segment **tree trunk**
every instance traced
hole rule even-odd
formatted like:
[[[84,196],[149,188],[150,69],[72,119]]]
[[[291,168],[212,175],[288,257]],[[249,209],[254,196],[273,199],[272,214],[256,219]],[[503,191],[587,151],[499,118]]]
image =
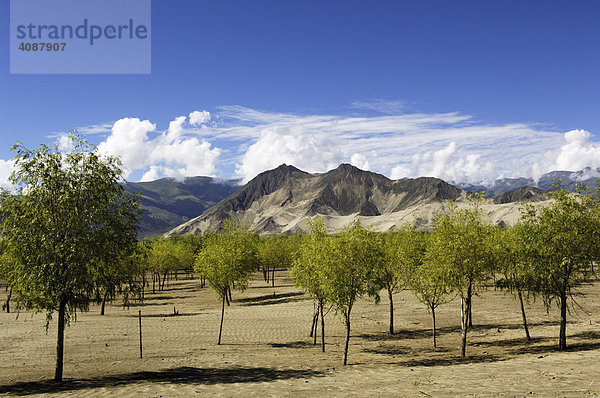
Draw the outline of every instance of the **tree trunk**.
[[[325,352],[325,341],[324,322],[324,301],[322,298],[319,302],[320,313],[321,317],[321,336],[322,348],[322,352]]]
[[[66,303],[66,299],[61,299],[59,306],[58,322],[57,345],[57,352],[55,374],[54,381],[58,382],[62,382],[63,378],[63,365],[64,343],[64,336]]]
[[[10,301],[12,294],[12,288],[11,286],[7,296],[6,303],[6,312],[9,313],[10,313]]]
[[[223,322],[224,315],[226,296],[226,292],[224,297],[223,295],[222,302],[222,310],[220,324],[219,334],[218,341],[218,345],[222,344],[221,343],[221,341]]]
[[[462,337],[461,356],[464,357],[466,356],[466,351],[467,335],[469,326],[469,322],[465,320],[464,325],[463,333]],[[468,288],[467,293],[467,297],[465,301],[466,305],[466,310],[467,318],[471,311],[470,307],[471,303],[472,287],[470,282]]]
[[[275,287],[275,267],[273,267],[272,274],[271,283],[272,281],[272,287]]]
[[[560,323],[559,346],[559,350],[562,351],[566,350],[567,346],[566,341],[566,327],[567,305],[567,299],[566,290],[562,290],[560,295],[561,317]]]
[[[344,351],[343,366],[347,365],[347,360],[349,344],[350,334],[350,308],[349,308],[345,317],[346,331],[346,337]]]
[[[312,322],[311,326],[310,337],[313,337],[314,333],[315,323],[317,322],[316,320],[317,314],[317,310],[316,301],[313,306],[313,315]]]
[[[390,317],[389,324],[389,334],[392,335],[394,334],[394,309],[393,298],[393,294],[392,290],[390,286],[388,286],[387,291],[388,289],[389,307],[389,313]]]
[[[436,321],[435,310],[435,306],[432,305],[430,308],[431,308],[432,317],[433,325],[433,347],[436,348],[437,348],[436,337]]]
[[[524,304],[522,296],[521,290],[518,290],[518,295],[520,302],[523,323],[527,340],[528,341],[532,340],[531,339],[528,327],[525,310],[524,308]]]
[[[473,326],[472,319],[472,296],[470,292],[471,292],[471,285],[469,285],[469,296],[467,305],[468,309],[468,326],[471,327]]]
[[[160,286],[160,290],[163,290],[164,291],[165,284],[166,278],[168,274],[168,272],[167,270],[164,274],[161,287]],[[159,282],[160,284],[160,279]]]
[[[100,315],[104,315],[105,313],[105,306],[109,292],[109,290],[107,289],[104,294],[101,306],[101,310]]]
[[[228,291],[229,299],[228,301],[229,303],[232,302],[232,294],[231,289],[232,288],[228,287]]]

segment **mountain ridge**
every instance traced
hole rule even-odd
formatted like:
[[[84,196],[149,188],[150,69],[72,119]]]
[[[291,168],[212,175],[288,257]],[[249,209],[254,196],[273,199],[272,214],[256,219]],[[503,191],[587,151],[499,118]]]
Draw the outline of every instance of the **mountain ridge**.
[[[450,201],[466,204],[468,193],[455,186],[435,177],[421,177],[414,179],[392,180],[380,174],[362,170],[349,164],[343,164],[325,173],[308,173],[284,164],[274,169],[263,172],[225,199],[202,214],[168,232],[166,236],[184,234],[195,234],[219,229],[225,219],[235,219],[248,223],[253,230],[260,233],[291,233],[305,229],[304,222],[307,218],[318,216],[327,218],[334,227],[358,218],[368,224],[374,221],[384,229],[409,220],[425,226],[430,225],[435,212],[449,206]],[[386,221],[396,218],[391,224]],[[420,214],[421,209],[428,214]]]

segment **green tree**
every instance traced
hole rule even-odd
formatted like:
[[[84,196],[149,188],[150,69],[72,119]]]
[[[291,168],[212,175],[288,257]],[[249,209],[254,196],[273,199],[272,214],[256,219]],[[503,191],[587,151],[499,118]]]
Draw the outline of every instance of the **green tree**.
[[[293,259],[292,254],[291,238],[284,235],[273,235],[262,238],[259,242],[257,253],[260,265],[262,266],[265,279],[267,283],[271,282],[273,288],[275,286],[275,272],[277,267],[290,268]]]
[[[413,226],[406,225],[399,229],[378,235],[382,241],[383,249],[383,261],[381,261],[377,279],[380,286],[387,291],[389,302],[389,334],[394,335],[394,307],[393,294],[403,287],[409,284],[411,272],[416,269],[423,260],[425,249],[422,233],[415,230]]]
[[[504,277],[496,282],[499,287],[509,289],[519,300],[523,325],[527,341],[531,340],[525,309],[525,301],[529,301],[530,296],[534,296],[539,289],[537,279],[534,272],[534,266],[528,261],[534,257],[528,251],[531,247],[530,242],[532,238],[531,232],[526,225],[522,223],[518,223],[513,227],[500,228],[498,227],[494,229],[494,240],[497,269]]]
[[[322,281],[326,299],[337,309],[338,314],[342,314],[346,328],[346,337],[345,342],[343,364],[347,364],[348,351],[351,327],[351,312],[356,300],[367,294],[376,295],[379,287],[377,283],[377,275],[383,256],[383,251],[374,233],[362,227],[359,222],[353,222],[341,233],[330,239],[326,248],[326,253],[322,274]]]
[[[572,193],[559,189],[553,193],[553,203],[540,209],[529,205],[523,215],[523,222],[527,227],[531,238],[528,243],[531,267],[533,266],[539,290],[548,309],[555,301],[560,309],[559,351],[567,349],[566,336],[566,324],[569,299],[573,299],[578,285],[588,280],[592,274],[592,264],[600,259],[600,220],[598,216],[598,196]]]
[[[324,309],[326,298],[323,283],[323,268],[328,260],[329,262],[327,249],[332,238],[327,235],[323,219],[319,218],[311,220],[307,220],[307,226],[310,234],[302,237],[290,274],[294,279],[295,285],[303,289],[315,302],[316,311],[313,315],[313,320],[311,328],[311,336],[314,336],[314,340],[316,345],[318,318],[320,313],[321,321],[321,341],[322,351],[325,352]]]
[[[467,209],[452,208],[449,214],[443,214],[437,217],[429,249],[428,257],[434,261],[438,261],[440,265],[448,270],[451,284],[455,290],[459,292],[465,304],[466,319],[463,325],[461,356],[465,356],[468,329],[471,325],[471,315],[472,297],[478,290],[483,288],[482,282],[486,280],[494,266],[494,259],[491,247],[491,227],[483,218],[479,205],[478,198]]]
[[[427,306],[428,310],[432,316],[432,323],[433,345],[437,349],[436,330],[436,309],[441,305],[446,303],[452,299],[453,284],[448,269],[443,266],[432,252],[424,250],[428,247],[430,237],[428,233],[421,232],[417,235],[419,239],[421,257],[415,259],[415,266],[408,275],[409,280],[408,283],[411,290],[418,300]]]
[[[4,191],[0,205],[0,232],[8,251],[15,259],[14,267],[9,270],[8,281],[13,288],[18,307],[46,312],[48,324],[54,312],[58,311],[58,329],[55,380],[61,382],[63,373],[64,328],[78,311],[87,311],[99,281],[98,275],[133,253],[137,243],[136,233],[139,222],[138,199],[126,194],[119,182],[122,176],[120,164],[116,158],[99,156],[95,148],[77,135],[71,134],[73,149],[68,153],[62,153],[55,147],[42,146],[36,150],[29,150],[19,143],[13,147],[15,170],[10,179],[15,189],[14,193]]]
[[[205,235],[205,247],[197,254],[194,267],[196,272],[207,280],[222,302],[222,308],[218,342],[220,346],[222,333],[225,303],[232,287],[243,291],[248,285],[249,280],[256,267],[257,262],[256,253],[256,239],[247,229],[240,225],[227,221],[224,225],[222,230],[217,233],[213,233]]]

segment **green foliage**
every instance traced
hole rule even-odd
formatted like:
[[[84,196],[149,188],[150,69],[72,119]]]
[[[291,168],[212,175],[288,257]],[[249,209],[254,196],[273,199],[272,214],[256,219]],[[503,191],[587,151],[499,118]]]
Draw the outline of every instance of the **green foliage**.
[[[600,259],[600,223],[598,196],[573,193],[561,189],[554,191],[552,204],[542,208],[527,206],[524,211],[522,221],[525,227],[527,255],[535,276],[536,288],[542,296],[548,309],[554,301],[561,307],[561,323],[559,339],[559,349],[566,349],[566,330],[567,300],[574,297],[578,285],[589,279],[593,271],[593,264]]]
[[[217,233],[209,233],[204,236],[204,246],[196,256],[194,269],[201,277],[206,278],[210,285],[220,298],[224,300],[230,288],[234,285],[236,289],[243,290],[247,287],[250,277],[256,268],[257,263],[256,248],[256,237],[241,225],[227,221],[221,231]]]
[[[66,306],[66,321],[74,316],[77,310],[87,310],[96,285],[104,286],[130,282],[130,276],[122,262],[134,253],[137,244],[136,231],[139,222],[138,199],[126,194],[119,183],[122,175],[119,161],[115,158],[102,158],[97,150],[77,135],[71,134],[74,150],[65,154],[43,145],[38,150],[29,150],[19,143],[13,147],[17,154],[14,159],[15,170],[10,179],[15,188],[15,192],[3,191],[0,206],[1,234],[8,251],[16,261],[7,274],[7,279],[15,290],[16,300],[21,307],[37,310],[45,310],[49,319],[63,302]]]
[[[422,264],[425,251],[427,234],[423,232],[416,231],[414,227],[406,224],[402,228],[378,235],[382,241],[383,249],[383,259],[378,277],[381,287],[395,292],[403,286],[409,285],[412,273]]]
[[[350,333],[351,311],[356,300],[367,294],[376,295],[380,287],[377,283],[377,277],[384,257],[380,239],[376,239],[375,233],[363,228],[358,221],[350,224],[342,233],[330,238],[325,250],[325,261],[322,265],[322,288],[327,301],[332,304],[339,314],[343,314],[346,331],[346,339],[343,364],[347,365],[347,358]]]
[[[572,289],[591,276],[592,264],[600,258],[600,225],[597,213],[597,201],[594,196],[569,193],[564,190],[556,190],[553,196],[554,201],[551,205],[538,209],[529,207],[527,212],[523,214],[523,221],[529,232],[528,247],[532,265],[539,279],[539,288],[548,306],[563,293],[571,294]]]
[[[149,251],[147,259],[148,265],[148,269],[160,274],[183,269],[193,269],[195,258],[195,248],[193,241],[176,237],[167,239],[160,238],[156,238],[149,241]]]
[[[430,235],[427,233],[418,233],[422,256],[420,261],[415,261],[415,267],[410,270],[408,283],[411,290],[418,300],[427,306],[429,310],[434,309],[450,300],[453,289],[453,277],[450,273],[448,268],[444,267],[440,261],[434,256],[430,255],[425,251],[429,246]]]
[[[21,143],[12,147],[18,153],[13,159],[15,170],[10,178],[15,188],[14,192],[3,191],[0,203],[0,233],[7,251],[14,261],[5,276],[16,296],[17,307],[46,312],[47,327],[54,311],[58,311],[57,360],[54,381],[62,381],[65,323],[76,316],[77,311],[86,311],[100,288],[110,292],[123,283],[133,286],[135,281],[124,262],[134,254],[137,246],[137,229],[140,217],[138,199],[126,194],[119,182],[122,176],[119,160],[111,157],[103,159],[89,143],[72,132],[73,149],[68,153],[62,153],[55,147],[42,146],[36,150],[28,150]]]
[[[262,266],[266,281],[269,282],[269,272],[272,272],[271,281],[274,287],[274,273],[277,267],[289,269],[292,264],[294,251],[293,242],[294,244],[293,238],[283,235],[271,235],[260,239],[258,243],[257,253],[259,264]]]
[[[325,300],[325,293],[323,287],[322,273],[323,267],[328,260],[328,250],[331,238],[326,233],[324,223],[322,219],[318,218],[313,220],[307,220],[309,234],[302,237],[300,243],[290,274],[294,279],[295,285],[303,289],[309,296],[315,300]]]
[[[448,271],[448,284],[458,291],[462,297],[466,298],[470,289],[474,293],[479,288],[484,287],[477,283],[485,281],[495,267],[494,254],[491,246],[492,238],[492,226],[484,220],[479,207],[476,203],[465,209],[452,208],[449,214],[442,214],[436,218],[436,224],[431,236],[430,243],[427,252],[428,262],[436,262]]]
[[[375,233],[362,227],[359,222],[353,222],[341,233],[331,238],[326,251],[326,260],[323,264],[323,287],[328,301],[336,307],[338,311],[344,314],[348,314],[357,299],[367,294],[375,295],[379,289],[376,283],[376,277],[383,258],[383,252],[380,242]]]
[[[449,214],[442,214],[437,217],[435,225],[427,252],[427,262],[435,263],[444,270],[441,275],[444,282],[446,291],[458,291],[466,303],[466,319],[463,330],[461,355],[466,356],[466,340],[468,328],[472,322],[471,313],[473,295],[484,287],[483,283],[493,271],[495,266],[494,250],[492,248],[492,226],[484,220],[480,206],[481,196],[473,196],[470,207],[461,209],[451,207]]]

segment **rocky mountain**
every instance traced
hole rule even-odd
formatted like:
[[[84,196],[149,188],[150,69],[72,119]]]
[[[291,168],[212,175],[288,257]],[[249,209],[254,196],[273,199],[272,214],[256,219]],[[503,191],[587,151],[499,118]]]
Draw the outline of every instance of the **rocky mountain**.
[[[526,186],[523,186],[515,190],[503,193],[493,197],[493,203],[498,204],[512,203],[519,202],[527,201],[532,202],[537,202],[544,201],[550,199],[550,197],[547,191],[538,188]]]
[[[568,190],[575,191],[577,184],[583,184],[592,189],[596,188],[598,185],[597,179],[600,178],[600,168],[594,169],[588,167],[582,170],[573,172],[569,171],[553,171],[545,174],[540,177],[537,182],[531,178],[507,178],[497,179],[494,183],[487,186],[482,185],[461,183],[456,185],[464,190],[471,192],[483,192],[484,195],[491,198],[504,193],[510,192],[522,187],[534,187],[544,190],[548,190],[554,188],[556,184]]]
[[[331,230],[338,229],[355,219],[360,219],[362,224],[383,231],[407,222],[414,222],[426,229],[430,227],[435,215],[449,206],[451,200],[459,206],[468,206],[467,192],[440,179],[429,177],[410,179],[391,180],[383,175],[361,170],[349,164],[343,164],[327,173],[311,174],[285,164],[260,174],[237,191],[201,215],[171,230],[165,235],[199,233],[220,228],[224,220],[231,218],[248,223],[252,229],[260,233],[290,233],[305,229],[305,219],[315,216],[323,217]],[[542,200],[542,191],[524,191],[498,198],[498,203],[487,199],[483,209],[494,222],[514,223],[519,216],[519,201],[525,199]]]
[[[159,235],[201,214],[240,188],[238,180],[219,180],[208,177],[190,177],[181,182],[171,178],[165,178],[149,182],[124,182],[123,187],[129,193],[139,195],[143,213],[139,232],[139,236]]]

